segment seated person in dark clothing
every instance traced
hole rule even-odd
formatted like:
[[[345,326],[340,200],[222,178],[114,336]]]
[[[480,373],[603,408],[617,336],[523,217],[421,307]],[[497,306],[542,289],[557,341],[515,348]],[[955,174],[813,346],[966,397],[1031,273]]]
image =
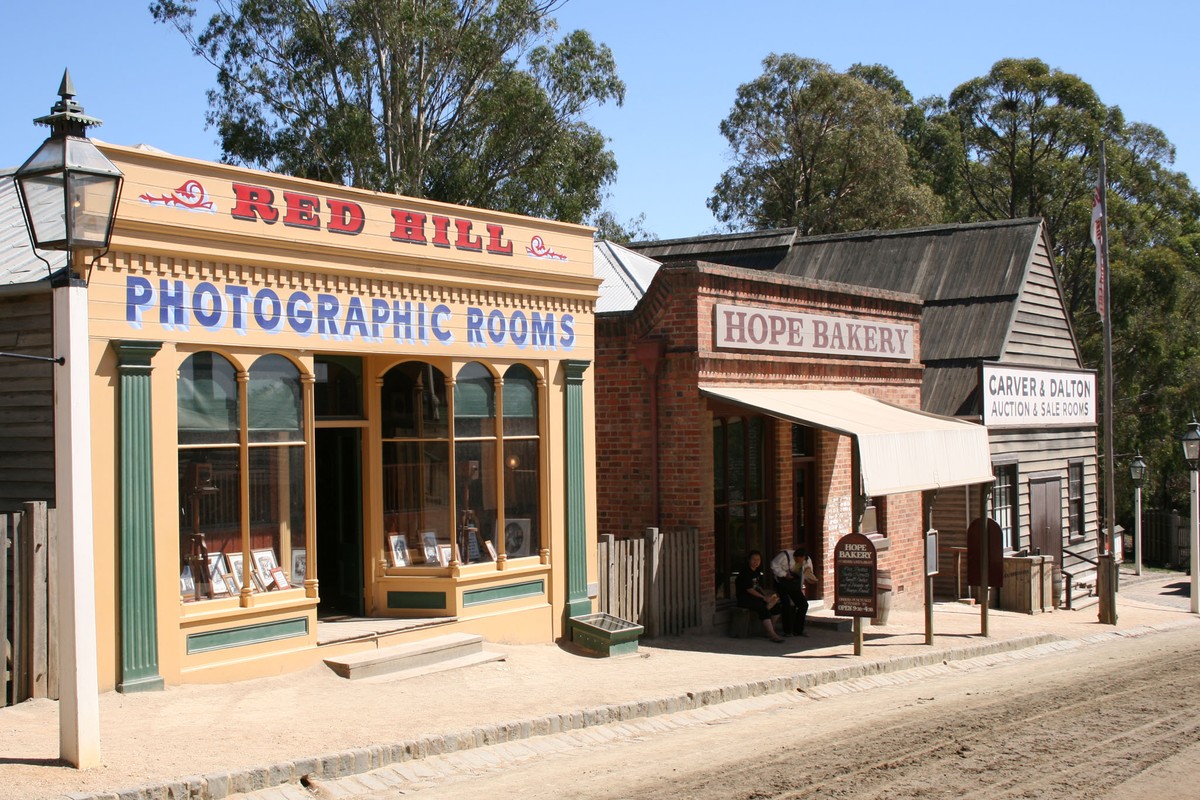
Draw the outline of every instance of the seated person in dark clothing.
[[[750,550],[746,568],[739,573],[736,583],[737,606],[753,610],[759,618],[768,637],[774,642],[781,642],[785,640],[777,634],[774,626],[773,617],[777,615],[768,604],[768,592],[764,587],[765,583],[762,556],[758,550]]]
[[[783,614],[784,633],[807,637],[805,627],[808,604],[805,594],[805,584],[817,582],[813,569],[811,560],[807,555],[805,546],[801,545],[794,550],[782,550],[772,561],[770,565],[775,581],[775,585],[779,592],[784,605]]]

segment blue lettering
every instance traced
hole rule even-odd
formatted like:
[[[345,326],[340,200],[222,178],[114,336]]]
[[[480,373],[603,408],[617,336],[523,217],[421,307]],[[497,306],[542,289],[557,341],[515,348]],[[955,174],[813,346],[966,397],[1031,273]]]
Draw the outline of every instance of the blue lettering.
[[[287,305],[287,313],[289,325],[294,331],[302,336],[308,336],[311,332],[313,323],[312,304],[311,298],[304,291],[295,291],[289,298]]]
[[[555,322],[553,313],[544,316],[538,312],[532,312],[532,327],[533,346],[538,350],[547,349],[553,349],[553,342]]]
[[[193,316],[202,327],[213,330],[217,330],[223,327],[227,316],[222,295],[219,289],[210,282],[205,281],[199,284],[193,292],[192,303]]]
[[[183,281],[177,280],[172,284],[166,279],[162,279],[160,283],[159,298],[159,321],[167,330],[188,330],[190,326],[184,309],[188,302],[188,290]]]
[[[249,295],[249,289],[244,286],[233,285],[225,287],[225,296],[230,299],[232,318],[232,327],[238,334],[246,335],[246,326],[244,301]]]
[[[466,331],[468,344],[484,346],[483,333],[484,315],[481,309],[472,306],[467,309]]]
[[[371,324],[372,334],[371,341],[379,343],[383,343],[383,327],[388,324],[392,318],[392,309],[388,302],[380,298],[374,298],[371,302]],[[394,335],[398,338],[398,327],[396,327]]]
[[[346,315],[346,322],[343,331],[347,338],[352,338],[356,335],[369,340],[369,333],[365,319],[365,314],[360,297],[352,297],[349,302]]]
[[[569,314],[564,314],[561,319],[560,323],[562,334],[559,340],[559,344],[564,350],[572,350],[575,341],[574,320],[573,315]]]
[[[340,302],[336,296],[325,294],[317,294],[317,331],[324,338],[331,337],[335,339],[342,338],[339,332],[337,321],[340,315],[341,306]]]
[[[134,329],[142,329],[142,313],[153,305],[155,293],[149,280],[135,276],[127,276],[126,309],[126,319]]]
[[[454,340],[453,332],[445,326],[449,321],[451,314],[450,308],[443,304],[436,305],[431,314],[431,328],[436,339],[443,344],[451,344]]]
[[[253,303],[253,314],[256,323],[264,332],[275,333],[282,323],[282,302],[276,293],[271,288],[265,288],[256,293]]]
[[[523,349],[527,346],[529,337],[529,322],[524,312],[520,310],[515,310],[511,316],[510,323],[510,333],[511,339],[519,348]]]
[[[498,309],[493,309],[488,316],[487,328],[489,337],[493,343],[498,345],[503,343],[506,337],[507,327],[507,320],[503,312]]]

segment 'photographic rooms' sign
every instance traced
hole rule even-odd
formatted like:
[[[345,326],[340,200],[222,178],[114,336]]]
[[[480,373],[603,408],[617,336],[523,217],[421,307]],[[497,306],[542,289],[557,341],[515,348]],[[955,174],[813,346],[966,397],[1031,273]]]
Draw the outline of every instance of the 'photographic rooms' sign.
[[[1085,371],[1061,371],[1032,367],[1022,367],[983,363],[981,377],[982,422],[989,427],[1040,427],[1056,425],[1095,425],[1097,417],[1096,373]]]
[[[720,348],[776,352],[817,353],[841,356],[912,360],[914,326],[872,320],[809,314],[759,307],[717,304],[715,308],[714,345]]]

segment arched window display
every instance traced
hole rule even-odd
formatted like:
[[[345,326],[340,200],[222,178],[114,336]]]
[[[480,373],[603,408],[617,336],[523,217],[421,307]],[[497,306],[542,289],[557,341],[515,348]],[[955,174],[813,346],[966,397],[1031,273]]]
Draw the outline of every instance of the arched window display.
[[[250,592],[267,592],[289,588],[294,559],[304,559],[306,538],[303,410],[299,368],[282,355],[266,355],[257,359],[241,381],[233,363],[213,351],[191,354],[178,369],[178,423],[180,510],[181,595],[185,601],[210,599]]]
[[[514,365],[505,372],[503,384],[504,520],[502,550],[509,558],[538,554],[541,547],[540,502],[540,452],[537,378],[525,365]]]
[[[474,361],[462,367],[455,379],[454,428],[455,443],[457,526],[459,558],[464,564],[495,560],[497,512],[496,448],[497,442],[495,377],[483,364]]]
[[[445,377],[439,370],[423,362],[410,361],[394,367],[385,374],[381,391],[383,514],[389,565],[393,567],[440,567],[449,565],[453,535],[449,473],[449,418]]]

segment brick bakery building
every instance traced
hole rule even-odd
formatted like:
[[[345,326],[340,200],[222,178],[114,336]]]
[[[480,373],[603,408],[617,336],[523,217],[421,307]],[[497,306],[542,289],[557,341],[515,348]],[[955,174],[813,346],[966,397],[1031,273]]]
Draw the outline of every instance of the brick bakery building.
[[[604,241],[596,247],[596,276],[604,278],[596,318],[597,487],[598,532],[619,537],[638,536],[646,526],[657,527],[667,536],[693,528],[699,532],[700,627],[721,626],[733,601],[733,580],[749,549],[760,549],[768,558],[780,549],[806,543],[820,579],[816,597],[833,600],[833,546],[846,532],[865,531],[877,542],[880,567],[891,572],[897,605],[923,601],[924,491],[992,482],[985,430],[979,425],[921,412],[921,299],[914,295],[778,275],[690,260],[664,265]]]

